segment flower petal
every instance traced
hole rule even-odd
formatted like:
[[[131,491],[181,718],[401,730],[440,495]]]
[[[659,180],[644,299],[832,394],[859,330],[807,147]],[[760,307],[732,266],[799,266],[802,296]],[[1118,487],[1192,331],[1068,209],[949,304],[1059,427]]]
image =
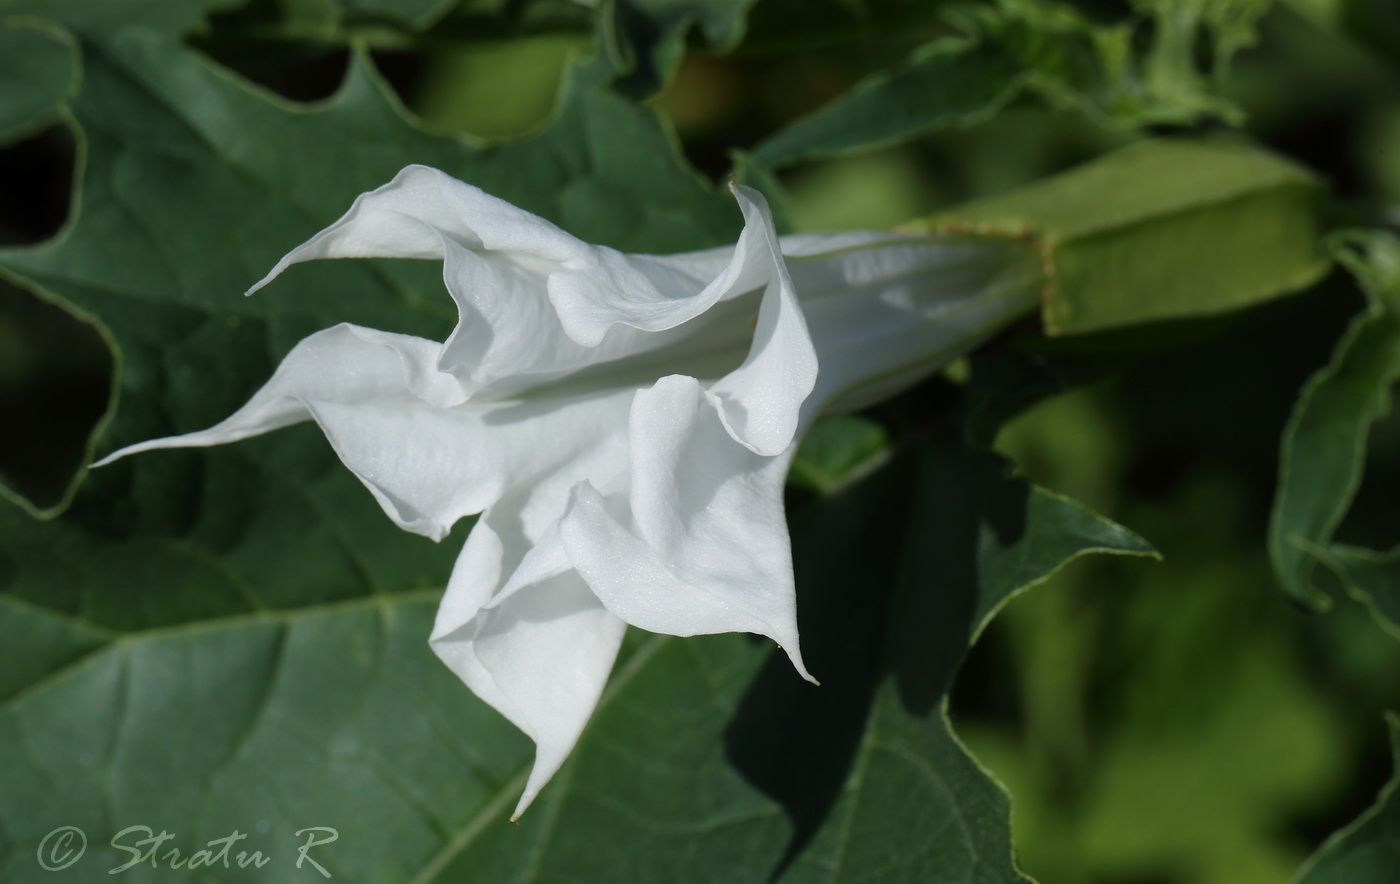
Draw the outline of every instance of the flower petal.
[[[537,518],[526,518],[510,503],[487,513],[476,524],[452,574],[429,641],[436,654],[478,696],[513,722],[536,743],[536,760],[512,819],[519,817],[571,752],[593,711],[615,659],[626,625],[602,605],[569,563],[553,524],[526,547],[502,539],[497,524],[531,522],[527,529],[532,535],[539,527]],[[515,572],[504,590],[496,593],[504,563]]]
[[[822,359],[817,387],[807,403],[804,421],[810,420],[818,410],[834,406],[846,410],[862,407],[898,392],[1033,308],[1044,284],[1039,256],[1018,240],[971,235],[905,236],[863,234],[838,249],[816,253],[817,239],[783,245],[814,250],[791,259],[787,265],[800,292],[810,334]]]
[[[607,499],[588,482],[577,485],[558,531],[571,561],[604,605],[627,622],[653,632],[682,635],[743,631],[769,636],[785,648],[798,672],[810,679],[800,657],[790,545],[783,509],[782,488],[792,449],[776,457],[759,456],[731,439],[694,378],[670,375],[635,396],[630,421],[632,456],[629,527],[619,515],[621,492]]]
[[[593,247],[569,235],[546,220],[433,168],[410,164],[386,185],[359,196],[345,215],[282,258],[267,275],[250,289],[250,293],[263,287],[292,264],[324,258],[364,257],[443,258],[443,241],[455,241],[467,249],[502,252],[505,256],[547,262],[546,268],[569,261],[587,262]]]
[[[707,393],[730,435],[757,454],[775,456],[790,447],[798,430],[801,408],[816,383],[818,368],[816,352],[781,252],[768,205],[759,192],[738,185],[732,188],[746,216],[746,234],[754,230],[752,250],[762,254],[766,269],[767,281],[749,352],[743,364],[716,382]]]
[[[536,744],[535,762],[512,819],[518,818],[569,755],[596,706],[617,655],[627,624],[607,610],[575,572],[570,571],[521,589],[497,605],[483,610],[461,629],[432,638],[432,646],[443,662],[479,696],[523,730]]]
[[[382,401],[414,402],[441,407],[453,406],[465,399],[454,380],[431,370],[439,345],[424,339],[343,324],[311,335],[297,344],[286,356],[271,379],[238,411],[212,428],[184,435],[151,440],[119,449],[93,465],[100,466],[131,454],[157,448],[204,447],[236,441],[303,421],[311,417],[306,402],[351,403]]]
[[[509,493],[529,494],[530,506],[555,518],[563,510],[569,486],[581,479],[601,480],[626,471],[626,441],[621,431],[633,392],[627,388],[571,396],[442,408],[416,394],[433,394],[442,401],[454,382],[431,369],[437,346],[418,339],[341,326],[309,337],[290,352],[271,381],[234,415],[212,428],[187,435],[150,441],[118,451],[99,463],[151,448],[206,446],[230,442],[309,418],[316,420],[342,461],[367,487],[399,527],[439,540],[460,517],[484,510]]]
[[[756,344],[743,368],[715,392],[731,430],[746,444],[771,454],[782,449],[791,438],[788,400],[809,387],[816,363],[801,339],[805,334],[784,269],[771,216],[761,196],[745,187],[734,190],[747,221],[735,247],[673,256],[629,255],[583,242],[542,219],[434,169],[410,165],[385,186],[359,197],[346,215],[283,258],[250,292],[262,287],[291,264],[325,257],[403,257],[444,259],[444,282],[459,307],[459,324],[445,344],[437,366],[475,392],[489,387],[492,396],[511,394],[588,367],[646,353],[666,354],[679,342],[716,324],[707,314],[717,304],[769,286],[759,314]],[[723,320],[724,333],[715,337],[718,348],[731,348],[731,323]],[[769,414],[774,401],[783,403],[777,419],[756,417]]]
[[[535,505],[542,505],[551,485],[560,489],[555,496],[561,498],[566,482],[625,470],[625,450],[619,429],[632,391],[621,390],[565,399],[534,400],[445,409],[396,404],[309,403],[309,408],[343,462],[363,481],[393,520],[406,529],[440,540],[460,517],[484,510],[512,490],[533,487]]]
[[[444,259],[444,283],[459,307],[459,324],[444,346],[438,367],[479,389],[503,378],[557,374],[665,343],[651,341],[634,329],[619,329],[607,346],[599,349],[608,328],[572,328],[561,322],[549,297],[554,284],[596,296],[600,291],[628,303],[668,302],[674,299],[631,263],[633,259],[614,250],[585,243],[539,217],[430,167],[408,166],[385,186],[360,196],[344,216],[286,255],[249,293],[259,290],[292,264],[324,258],[367,257]],[[687,279],[688,293],[704,286]],[[692,314],[702,313],[706,304],[697,304]]]

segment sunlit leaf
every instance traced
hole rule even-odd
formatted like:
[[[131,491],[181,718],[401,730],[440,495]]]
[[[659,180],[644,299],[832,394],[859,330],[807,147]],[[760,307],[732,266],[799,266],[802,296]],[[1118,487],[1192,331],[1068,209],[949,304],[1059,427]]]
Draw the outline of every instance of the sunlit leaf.
[[[1164,319],[1215,315],[1300,289],[1318,279],[1328,265],[1320,247],[1314,207],[1319,185],[1309,173],[1284,159],[1244,144],[1218,140],[1156,140],[1131,146],[1086,165],[1003,196],[977,201],[928,219],[920,226],[932,229],[1003,231],[1029,236],[1041,245],[1051,279],[1042,310],[1046,331],[1053,335],[1081,333]]]

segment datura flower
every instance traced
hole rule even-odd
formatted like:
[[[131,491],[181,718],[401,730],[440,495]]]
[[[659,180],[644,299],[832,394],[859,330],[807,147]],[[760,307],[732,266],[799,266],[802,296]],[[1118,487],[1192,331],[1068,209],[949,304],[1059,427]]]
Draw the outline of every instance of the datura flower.
[[[812,681],[800,651],[792,562],[782,498],[785,476],[801,433],[826,406],[857,406],[907,383],[1027,310],[1038,295],[1039,265],[1003,240],[862,233],[779,238],[763,196],[745,187],[732,187],[746,222],[735,246],[672,256],[631,255],[585,243],[538,217],[429,167],[411,166],[382,188],[359,197],[345,216],[284,257],[250,294],[295,263],[321,258],[398,257],[440,260],[460,320],[445,343],[342,324],[301,340],[245,407],[211,429],[124,447],[101,463],[147,449],[221,445],[309,419],[318,423],[336,452],[399,527],[439,541],[461,517],[480,513],[450,577],[430,639],[433,650],[468,687],[534,739],[536,760],[515,814],[517,818],[569,755],[598,701],[628,625],[675,636],[741,631],[767,636],[783,648],[799,675]]]

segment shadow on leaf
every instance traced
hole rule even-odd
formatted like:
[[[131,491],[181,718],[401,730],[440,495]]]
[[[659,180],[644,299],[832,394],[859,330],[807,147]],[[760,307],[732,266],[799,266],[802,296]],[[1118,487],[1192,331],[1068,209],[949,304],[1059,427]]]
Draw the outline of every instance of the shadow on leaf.
[[[894,714],[914,737],[941,752],[950,740],[938,713],[985,610],[979,553],[988,534],[997,548],[1014,547],[1027,529],[1028,485],[1005,477],[1004,461],[992,454],[970,449],[951,428],[921,443],[882,471],[839,497],[822,499],[793,515],[792,526],[804,658],[823,684],[819,689],[792,679],[785,656],[775,652],[750,686],[725,736],[730,763],[754,786],[781,805],[793,826],[791,841],[769,880],[779,880],[826,825],[878,723]],[[1009,824],[1005,839],[1010,875]]]

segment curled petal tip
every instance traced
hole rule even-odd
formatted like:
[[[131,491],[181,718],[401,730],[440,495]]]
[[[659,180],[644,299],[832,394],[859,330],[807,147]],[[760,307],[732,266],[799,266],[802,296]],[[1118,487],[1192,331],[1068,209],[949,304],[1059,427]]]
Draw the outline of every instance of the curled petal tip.
[[[520,819],[538,794],[536,790],[526,790],[522,795],[508,821],[513,824],[518,824]]]
[[[786,652],[794,668],[802,679],[816,686],[820,686],[820,682],[807,670],[801,656],[800,652],[796,649],[795,645],[791,648],[780,645],[780,648]]]
[[[286,262],[284,261],[275,266],[273,270],[252,285],[243,293],[245,297],[251,296],[260,290],[268,284],[284,270]]]
[[[123,447],[116,450],[88,465],[88,469],[97,469],[108,465],[129,455],[149,450],[155,448],[177,446],[165,446],[160,443],[168,441],[165,439],[156,439]]]

